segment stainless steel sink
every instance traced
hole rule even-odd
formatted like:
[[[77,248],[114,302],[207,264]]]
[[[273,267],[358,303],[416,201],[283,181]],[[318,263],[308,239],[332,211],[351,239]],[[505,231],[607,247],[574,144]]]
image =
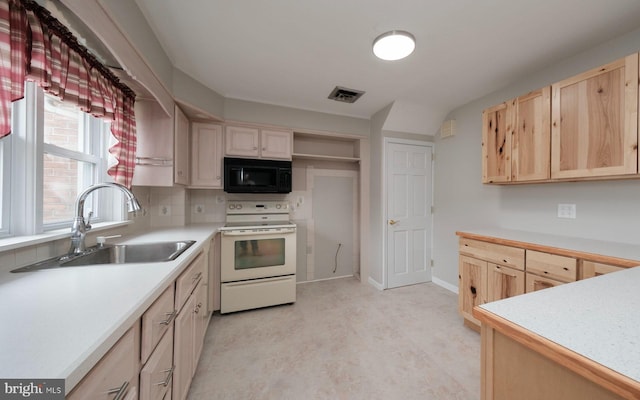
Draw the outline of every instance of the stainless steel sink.
[[[76,255],[65,255],[60,257],[56,257],[23,267],[10,271],[13,272],[26,272],[44,269],[106,264],[142,263],[165,262],[175,260],[196,241],[186,240],[188,241],[164,242],[133,244],[127,244],[96,246],[89,248],[84,253]]]

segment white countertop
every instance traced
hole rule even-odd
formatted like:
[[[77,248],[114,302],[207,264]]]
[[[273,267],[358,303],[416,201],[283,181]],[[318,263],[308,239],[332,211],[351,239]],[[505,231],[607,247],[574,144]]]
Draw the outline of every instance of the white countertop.
[[[529,243],[593,254],[603,255],[633,260],[640,260],[640,245],[589,239],[546,234],[533,232],[496,228],[482,228],[478,229],[460,229],[459,231],[463,233],[468,233],[514,241]]]
[[[480,307],[604,366],[623,375],[640,382],[640,267],[630,269],[555,287],[486,304]]]
[[[44,379],[61,378],[66,379],[66,393],[70,391],[107,351],[134,323],[171,282],[176,279],[184,268],[215,233],[222,224],[203,224],[154,231],[129,237],[120,241],[127,243],[178,240],[197,240],[195,244],[185,251],[177,260],[169,262],[71,267],[23,273],[0,272],[0,374],[2,378]]]

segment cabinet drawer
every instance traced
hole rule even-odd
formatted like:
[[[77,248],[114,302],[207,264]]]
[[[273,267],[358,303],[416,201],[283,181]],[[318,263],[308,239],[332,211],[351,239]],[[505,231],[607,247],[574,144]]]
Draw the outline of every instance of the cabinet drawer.
[[[465,238],[461,238],[459,242],[459,253],[498,264],[512,267],[520,270],[524,270],[525,260],[525,251],[524,249],[507,246],[470,239]]]
[[[175,317],[177,312],[174,306],[174,296],[175,290],[173,284],[165,291],[142,316],[141,361],[145,363],[160,340],[162,336],[167,330]]]
[[[584,260],[582,263],[582,279],[585,279],[598,276],[609,273],[620,271],[626,269],[625,267],[621,267],[608,264],[600,263],[591,261]]]
[[[200,252],[183,273],[176,279],[175,300],[175,309],[180,310],[193,290],[204,274],[205,268],[205,258],[203,252]]]
[[[529,273],[526,273],[526,293],[528,293],[548,288],[560,285],[566,283],[561,281],[544,277]]]
[[[136,398],[138,391],[139,351],[139,343],[137,339],[140,332],[139,323],[136,323],[107,353],[94,367],[73,390],[66,400],[82,400],[86,399],[103,400],[113,400],[119,393],[123,398]]]
[[[149,400],[162,399],[166,392],[171,392],[171,388],[174,368],[173,359],[173,324],[171,322],[169,331],[164,336],[140,373],[140,400]]]
[[[528,250],[526,254],[526,268],[527,272],[537,274],[541,276],[566,282],[571,282],[576,280],[577,276],[577,260],[573,258],[535,251]]]

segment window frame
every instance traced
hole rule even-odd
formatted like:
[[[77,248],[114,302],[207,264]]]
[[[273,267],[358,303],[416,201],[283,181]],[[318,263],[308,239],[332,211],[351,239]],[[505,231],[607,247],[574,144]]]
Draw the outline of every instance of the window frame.
[[[50,223],[43,222],[44,155],[48,154],[93,164],[93,172],[79,185],[78,194],[91,184],[113,180],[107,174],[109,158],[108,148],[110,135],[110,121],[93,117],[86,113],[81,113],[80,122],[89,145],[78,151],[71,150],[48,143],[44,143],[44,124],[45,92],[35,82],[25,82],[25,98],[14,102],[12,110],[12,134],[2,139],[0,174],[2,179],[2,226],[0,226],[0,237],[16,237],[41,234],[61,229],[70,229],[73,217],[69,220]],[[96,211],[90,222],[119,222],[125,219],[124,207],[115,200],[118,191],[100,190],[92,193],[86,200],[85,219],[90,209]]]

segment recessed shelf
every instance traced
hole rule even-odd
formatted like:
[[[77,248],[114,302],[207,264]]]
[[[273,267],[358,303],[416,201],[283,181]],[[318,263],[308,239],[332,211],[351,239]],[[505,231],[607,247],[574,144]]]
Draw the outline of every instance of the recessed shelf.
[[[294,132],[293,150],[293,158],[301,159],[320,160],[350,162],[360,162],[360,148],[358,139],[327,135],[311,134]]]

